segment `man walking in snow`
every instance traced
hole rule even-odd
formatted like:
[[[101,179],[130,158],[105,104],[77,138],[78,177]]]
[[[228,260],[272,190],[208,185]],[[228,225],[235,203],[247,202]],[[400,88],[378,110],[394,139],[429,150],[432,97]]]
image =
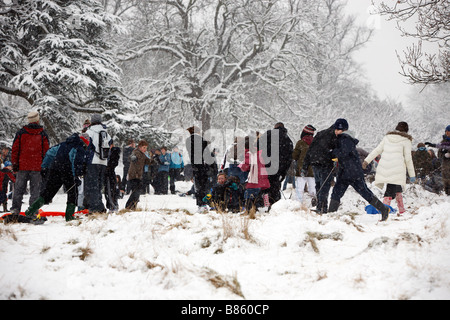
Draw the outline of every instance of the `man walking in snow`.
[[[304,160],[301,172],[301,176],[306,177],[308,168],[311,164],[313,168],[316,188],[317,202],[317,212],[323,214],[328,213],[328,197],[331,186],[332,177],[332,173],[334,169],[332,150],[336,148],[337,137],[336,130],[343,131],[348,130],[348,122],[344,119],[337,119],[335,123],[330,127],[317,133],[317,134],[310,145]]]

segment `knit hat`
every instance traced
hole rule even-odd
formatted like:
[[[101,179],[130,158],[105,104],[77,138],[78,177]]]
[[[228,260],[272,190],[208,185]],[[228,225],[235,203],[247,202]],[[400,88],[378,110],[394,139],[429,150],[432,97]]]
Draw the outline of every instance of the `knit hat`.
[[[407,133],[409,131],[409,127],[407,123],[405,122],[399,122],[396,128],[394,129],[398,131]]]
[[[12,163],[9,161],[5,161],[4,164],[5,168],[6,167],[12,166]]]
[[[315,127],[311,125],[308,125],[304,127],[303,132],[309,134],[315,134],[313,133],[317,130],[316,129]]]
[[[341,119],[337,119],[334,125],[334,128],[338,130],[342,130],[345,131],[349,129],[349,125],[347,121],[347,120],[340,118]]]
[[[32,111],[28,113],[27,118],[28,122],[30,123],[39,122],[40,119],[39,114],[37,111]]]
[[[86,133],[82,133],[81,135],[80,133],[80,138],[84,143],[87,146],[89,146],[90,142],[90,138],[88,134]]]
[[[448,125],[445,130],[446,132],[449,131],[450,131],[450,125]]]
[[[102,122],[102,118],[100,114],[93,114],[91,117],[91,124],[100,124]]]

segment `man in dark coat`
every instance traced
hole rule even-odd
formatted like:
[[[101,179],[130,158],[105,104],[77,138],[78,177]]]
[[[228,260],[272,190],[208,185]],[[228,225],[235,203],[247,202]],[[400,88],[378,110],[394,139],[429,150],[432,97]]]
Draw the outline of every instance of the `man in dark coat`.
[[[348,130],[348,122],[344,119],[339,119],[329,128],[321,131],[317,133],[312,142],[304,159],[301,176],[306,177],[308,168],[311,164],[313,168],[316,188],[317,204],[317,213],[327,213],[328,209],[328,197],[332,179],[332,172],[334,167],[332,150],[336,148],[337,136],[338,131],[342,132]]]
[[[364,179],[364,174],[359,155],[356,146],[359,142],[358,140],[345,133],[339,133],[337,140],[337,147],[332,152],[333,156],[338,159],[338,170],[336,182],[332,192],[330,204],[328,212],[333,212],[337,211],[340,204],[340,200],[344,195],[349,186],[352,186],[360,195],[380,212],[382,213],[382,221],[386,220],[388,216],[389,210],[372,192],[367,186]]]
[[[269,199],[271,205],[281,199],[281,183],[285,178],[292,162],[292,153],[294,148],[292,140],[289,137],[283,123],[277,123],[272,130],[267,131],[264,135],[261,136],[258,142],[258,148],[263,149],[262,157],[268,173],[268,178],[270,183],[270,187],[268,191]],[[272,146],[278,148],[278,150],[272,150]],[[274,141],[271,139],[278,139]]]
[[[205,155],[211,155],[211,151],[209,150],[207,141],[201,136],[200,128],[193,126],[187,129],[190,134],[186,141],[186,146],[190,159],[192,165],[195,189],[196,203],[199,208],[199,211],[204,211],[205,203],[204,205],[203,198],[208,194],[208,169],[215,159],[207,159]]]

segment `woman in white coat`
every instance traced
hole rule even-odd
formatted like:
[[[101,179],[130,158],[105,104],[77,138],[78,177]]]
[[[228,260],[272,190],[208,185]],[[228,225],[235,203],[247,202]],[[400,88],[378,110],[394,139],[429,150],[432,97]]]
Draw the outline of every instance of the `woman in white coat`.
[[[405,189],[407,180],[406,173],[408,173],[411,182],[415,182],[415,172],[411,154],[412,144],[412,137],[407,133],[409,129],[407,122],[399,122],[395,130],[387,134],[380,143],[366,158],[363,164],[364,169],[367,165],[379,155],[382,155],[376,171],[375,184],[378,188],[383,189],[385,184],[387,185],[384,197],[384,204],[390,205],[391,201],[395,198],[400,215],[405,212],[403,201],[402,193]]]

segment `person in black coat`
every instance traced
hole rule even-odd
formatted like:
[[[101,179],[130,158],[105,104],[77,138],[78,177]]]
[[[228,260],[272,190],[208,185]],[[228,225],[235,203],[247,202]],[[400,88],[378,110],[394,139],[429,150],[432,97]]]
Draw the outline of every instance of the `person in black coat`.
[[[260,137],[258,141],[258,150],[262,149],[262,159],[267,169],[270,186],[268,190],[269,200],[271,205],[281,199],[281,182],[285,179],[292,162],[292,153],[294,148],[292,140],[289,137],[283,123],[277,123],[272,130],[270,130]],[[272,150],[272,145],[278,147],[278,150]],[[279,139],[276,141],[272,141],[272,138]],[[278,151],[278,155],[274,153]]]
[[[54,157],[50,160],[44,159],[44,162],[49,163],[48,180],[38,199],[32,203],[25,213],[27,216],[36,218],[38,210],[46,203],[50,203],[53,198],[63,185],[67,191],[67,200],[65,216],[66,222],[74,219],[73,215],[75,211],[77,200],[77,187],[81,182],[78,177],[84,176],[86,169],[86,147],[89,145],[90,141],[83,137],[75,133],[62,143],[53,148],[57,149],[55,156],[47,152],[46,157]]]
[[[323,214],[328,212],[328,199],[329,191],[331,187],[332,175],[334,168],[332,150],[336,148],[337,137],[337,133],[348,130],[348,122],[344,119],[337,119],[335,124],[328,128],[317,133],[312,142],[306,154],[301,171],[301,176],[306,178],[308,167],[312,165],[315,180],[317,201],[317,212]]]
[[[190,159],[192,165],[195,189],[196,203],[201,211],[205,205],[203,198],[207,195],[208,191],[208,170],[214,159],[208,159],[204,157],[207,155],[211,155],[211,151],[209,150],[207,141],[201,136],[200,128],[193,126],[187,129],[190,134],[186,141],[186,146]]]
[[[336,182],[332,193],[328,212],[333,212],[337,211],[341,200],[349,186],[352,186],[360,195],[380,212],[382,213],[382,221],[386,220],[388,216],[389,210],[373,193],[367,186],[364,179],[364,172],[361,163],[359,154],[356,148],[359,141],[348,134],[342,133],[337,136],[337,147],[332,152],[333,157],[338,158],[338,169]]]
[[[115,170],[119,163],[121,150],[117,147],[112,147],[109,155],[107,167],[105,173],[105,196],[107,204],[107,207],[109,210],[116,211],[118,210],[118,195],[116,191],[117,187],[117,179],[116,175]]]

